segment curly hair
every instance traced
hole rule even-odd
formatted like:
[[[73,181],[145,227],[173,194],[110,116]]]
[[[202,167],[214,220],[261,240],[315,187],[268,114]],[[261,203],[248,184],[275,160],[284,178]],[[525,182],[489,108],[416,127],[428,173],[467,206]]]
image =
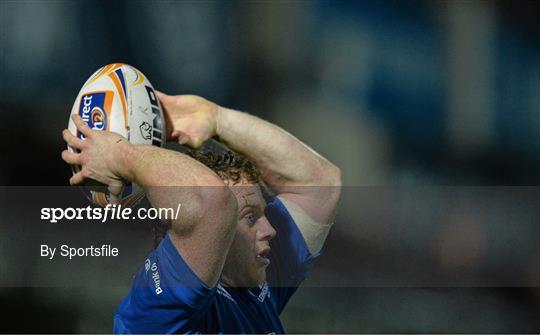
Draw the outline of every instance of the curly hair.
[[[204,150],[191,150],[186,153],[212,170],[223,180],[232,182],[232,184],[236,184],[243,180],[252,183],[258,183],[260,180],[260,173],[252,162],[243,156],[230,150],[227,150],[221,153],[210,150],[202,149]]]
[[[231,182],[233,185],[243,181],[256,184],[260,183],[261,175],[255,165],[244,156],[222,147],[218,147],[215,145],[211,148],[207,145],[199,149],[182,151],[187,155],[200,162],[216,173],[222,180]],[[163,239],[170,227],[171,223],[159,220],[152,223],[152,229],[154,240],[154,248],[156,248]]]

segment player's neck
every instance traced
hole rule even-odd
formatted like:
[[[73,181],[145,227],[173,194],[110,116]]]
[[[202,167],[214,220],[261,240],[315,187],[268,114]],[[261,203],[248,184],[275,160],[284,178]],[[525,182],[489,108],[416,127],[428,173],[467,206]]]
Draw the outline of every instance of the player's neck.
[[[224,287],[230,287],[234,288],[235,287],[239,287],[237,283],[232,279],[225,274],[222,274],[221,279],[220,277],[219,284],[220,284]]]
[[[250,285],[238,280],[227,276],[226,274],[222,274],[222,275],[219,281],[219,284],[224,287],[229,288],[235,288],[239,289],[244,288],[248,289],[253,287],[255,286],[250,286]]]

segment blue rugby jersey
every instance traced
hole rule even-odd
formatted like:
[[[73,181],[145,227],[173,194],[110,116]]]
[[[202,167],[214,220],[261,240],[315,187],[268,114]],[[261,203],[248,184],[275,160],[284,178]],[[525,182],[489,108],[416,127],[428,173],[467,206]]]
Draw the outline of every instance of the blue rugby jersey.
[[[267,269],[267,282],[256,288],[234,288],[217,285],[211,288],[199,279],[183,259],[167,235],[157,248],[149,254],[144,266],[134,276],[133,287],[128,295],[120,304],[114,318],[114,333],[156,333],[160,334],[169,333],[253,334],[284,333],[279,317],[290,298],[304,279],[318,255],[311,255],[303,238],[296,224],[281,201],[276,197],[265,209],[266,216],[277,232],[276,237],[270,241],[271,251],[269,258],[271,262]]]

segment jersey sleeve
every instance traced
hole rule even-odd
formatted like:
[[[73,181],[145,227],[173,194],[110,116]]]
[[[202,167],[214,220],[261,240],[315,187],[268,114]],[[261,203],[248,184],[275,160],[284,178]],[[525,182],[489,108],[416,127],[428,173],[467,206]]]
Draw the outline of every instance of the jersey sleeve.
[[[277,196],[265,209],[265,214],[267,218],[277,232],[275,238],[270,241],[271,250],[270,257],[270,264],[267,270],[267,281],[271,290],[278,313],[281,313],[287,303],[306,276],[321,253],[311,254],[305,241],[294,220],[285,206]]]
[[[197,276],[183,259],[167,235],[157,248],[147,258],[144,266],[134,275],[133,286],[130,292],[120,305],[115,315],[114,322],[114,334],[142,334],[146,333],[161,334],[177,333],[189,330],[198,322],[199,318],[203,315],[215,296],[217,287],[210,288],[201,280]]]

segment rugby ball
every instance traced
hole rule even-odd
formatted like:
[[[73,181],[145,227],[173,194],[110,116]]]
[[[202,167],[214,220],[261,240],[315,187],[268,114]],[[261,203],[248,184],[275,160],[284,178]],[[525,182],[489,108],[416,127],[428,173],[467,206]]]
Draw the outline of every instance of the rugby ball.
[[[94,130],[115,132],[125,137],[133,144],[143,144],[161,147],[165,145],[165,128],[162,110],[160,104],[153,87],[147,78],[138,70],[130,65],[119,63],[115,63],[104,66],[91,75],[82,87],[72,107],[71,114],[79,114],[86,124]],[[96,183],[89,183],[82,188],[88,198],[95,204],[104,207],[109,203],[109,196],[106,188],[102,186],[96,188]],[[144,195],[143,189],[134,183],[125,186],[120,203],[125,206],[134,206]],[[68,128],[72,133],[81,139],[85,138],[77,129],[70,116]],[[72,166],[73,174],[77,173],[82,168],[79,166]],[[77,150],[67,146],[70,151]]]

